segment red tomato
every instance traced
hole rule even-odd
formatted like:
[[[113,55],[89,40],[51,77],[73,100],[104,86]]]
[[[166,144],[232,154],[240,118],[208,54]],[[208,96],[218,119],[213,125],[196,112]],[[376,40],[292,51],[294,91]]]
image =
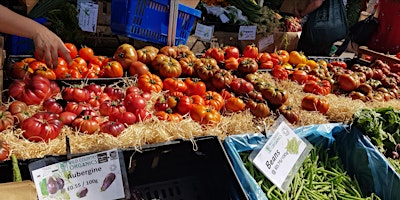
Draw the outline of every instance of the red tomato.
[[[119,88],[115,88],[111,86],[106,86],[103,90],[104,93],[108,94],[109,98],[110,96],[112,100],[119,100],[124,98],[125,97],[125,93],[123,89]]]
[[[109,118],[110,121],[117,121],[122,123],[123,124],[128,125],[126,126],[134,124],[136,121],[136,117],[134,113],[126,111],[127,112],[115,112],[110,115]]]
[[[224,47],[223,49],[225,52],[225,59],[228,59],[232,57],[237,59],[238,58],[239,58],[240,53],[238,48],[234,46],[226,46],[228,47]]]
[[[59,118],[57,114],[52,113],[48,112],[38,112],[31,117],[24,120],[21,124],[21,128],[23,131],[23,136],[29,140],[35,142],[43,142],[41,141],[47,142],[57,137],[60,133],[63,126],[62,122]]]
[[[70,125],[75,119],[77,116],[78,115],[72,112],[66,111],[59,114],[59,116],[60,120],[66,125]]]
[[[287,80],[289,75],[289,71],[283,67],[279,65],[275,65],[272,71],[272,73],[273,77],[277,78],[279,80]]]
[[[5,130],[14,125],[14,118],[10,111],[1,110],[0,113],[0,132]]]
[[[120,63],[122,65],[123,69],[128,69],[130,66],[132,62],[137,61],[138,58],[136,50],[132,45],[126,43],[121,45],[120,45],[116,50],[114,54],[114,59]]]
[[[114,100],[110,101],[111,100],[106,100],[100,104],[99,109],[100,114],[104,116],[110,116],[112,113],[117,112],[125,112],[126,110],[126,108],[122,101],[118,100]]]
[[[127,95],[123,101],[123,102],[125,106],[127,111],[133,112],[137,109],[144,109],[146,106],[146,102],[144,98],[141,95],[133,93],[131,93]]]
[[[3,161],[9,158],[10,151],[10,147],[9,147],[8,143],[4,142],[5,141],[0,141],[0,161]]]
[[[185,94],[189,96],[194,95],[204,96],[204,95],[206,91],[206,86],[204,82],[199,79],[195,78],[186,78],[184,82],[185,82],[188,88],[187,89],[185,92]]]
[[[107,133],[114,136],[115,137],[117,137],[125,128],[124,124],[120,122],[111,121],[107,121],[100,125],[100,131],[104,133]]]
[[[9,95],[14,98],[22,101],[29,105],[36,105],[40,104],[43,100],[48,98],[51,94],[50,87],[50,80],[40,75],[36,75],[31,78],[27,80],[17,80],[13,81],[9,87]]]
[[[259,49],[258,48],[255,44],[250,44],[252,45],[248,45],[244,48],[243,52],[243,56],[245,57],[254,58],[252,59],[257,59],[259,53]]]
[[[144,121],[151,118],[152,115],[151,114],[147,109],[136,109],[134,112],[134,113],[136,117],[137,121]]]
[[[80,48],[78,52],[79,56],[85,60],[86,61],[90,61],[94,56],[94,52],[92,48],[85,46],[81,48]]]
[[[76,58],[78,54],[78,50],[76,46],[74,44],[70,43],[64,43],[65,47],[69,50],[69,52],[71,59],[72,59]],[[58,55],[64,59],[66,60],[66,59],[63,55],[63,54],[59,52]]]
[[[62,95],[63,99],[67,101],[84,102],[90,99],[90,94],[88,90],[84,88],[80,88],[77,86],[75,87],[67,87],[62,91]]]
[[[399,60],[400,58],[400,52],[398,52],[397,54],[396,52],[396,56]]]
[[[77,115],[81,114],[82,111],[89,110],[91,108],[89,104],[83,103],[72,102],[68,102],[66,105],[64,110],[67,111],[74,113]]]
[[[101,117],[94,115],[90,114],[84,114],[75,118],[73,122],[72,121],[72,126],[77,130],[83,133],[89,134],[93,134],[94,133],[100,129],[100,125],[102,120]]]
[[[301,70],[295,70],[291,75],[291,80],[292,80],[300,84],[304,84],[308,79],[308,75],[305,71]]]
[[[143,74],[148,73],[150,72],[148,66],[142,62],[140,61],[136,61],[132,62],[129,68],[129,73],[131,76],[135,76],[135,75],[139,76]]]
[[[43,108],[45,111],[57,114],[61,114],[59,113],[63,112],[63,108],[60,103],[57,102],[56,99],[52,98],[49,98],[44,101],[42,105],[43,105]]]
[[[304,109],[310,111],[317,111],[323,114],[325,114],[329,109],[329,104],[326,100],[322,99],[309,95],[307,95],[302,99],[301,106]]]

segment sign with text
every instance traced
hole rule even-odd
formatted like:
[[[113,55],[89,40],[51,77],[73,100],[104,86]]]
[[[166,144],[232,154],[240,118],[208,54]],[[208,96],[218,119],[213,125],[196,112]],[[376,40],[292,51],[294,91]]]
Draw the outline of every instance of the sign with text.
[[[82,2],[78,4],[77,3],[78,15],[78,23],[81,30],[89,32],[96,32],[97,25],[98,9],[98,4],[91,2]]]
[[[124,183],[122,176],[120,161],[120,156],[117,149],[110,150],[76,158],[67,161],[55,163],[32,171],[32,177],[35,184],[39,199],[39,200],[46,199],[89,199],[104,200],[125,198]]]
[[[240,26],[239,31],[238,40],[255,40],[256,38],[257,26]]]
[[[195,36],[196,36],[201,40],[206,41],[210,41],[212,39],[214,31],[214,26],[209,26],[198,23],[197,23],[195,31]]]
[[[290,174],[295,174],[292,173],[296,163],[304,161],[304,157],[303,152],[307,151],[307,144],[298,136],[294,132],[286,123],[282,122],[263,147],[254,158],[253,161],[254,165],[273,183],[280,189],[283,191],[285,190],[284,184],[287,184],[287,180],[290,179],[290,183],[293,178],[288,178]]]

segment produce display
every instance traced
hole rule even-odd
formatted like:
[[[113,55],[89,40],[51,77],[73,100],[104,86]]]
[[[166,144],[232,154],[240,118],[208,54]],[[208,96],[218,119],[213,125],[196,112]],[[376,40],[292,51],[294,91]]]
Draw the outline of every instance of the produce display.
[[[321,147],[314,147],[297,172],[289,188],[289,190],[284,193],[282,192],[255,167],[249,159],[250,152],[241,152],[240,155],[244,165],[251,175],[260,186],[266,195],[268,199],[279,199],[283,200],[300,199],[354,199],[360,200],[365,199],[380,199],[377,195],[373,194],[363,195],[362,191],[359,186],[358,181],[348,175],[345,170],[338,155],[334,155],[333,149],[325,149]]]
[[[283,115],[294,126],[335,122],[351,123],[354,112],[361,108],[388,107],[399,109],[397,85],[400,76],[389,66],[377,60],[369,66],[358,64],[350,66],[339,60],[308,59],[302,52],[279,50],[273,53],[259,52],[257,46],[249,45],[241,51],[237,47],[231,46],[208,48],[204,54],[197,56],[186,45],[157,47],[147,46],[137,50],[131,44],[123,44],[116,49],[113,57],[97,55],[90,47],[83,46],[79,48],[72,44],[68,44],[74,61],[68,66],[60,56],[61,63],[54,69],[50,69],[38,58],[34,56],[14,62],[10,68],[10,73],[14,79],[8,87],[9,102],[4,102],[2,109],[2,133],[0,138],[19,159],[38,158],[48,155],[65,154],[66,149],[65,142],[67,136],[70,141],[72,153],[90,152],[114,148],[138,147],[148,144],[168,141],[179,138],[189,139],[197,136],[216,135],[222,139],[228,135],[249,132],[258,132],[260,124],[271,125],[279,115]],[[93,78],[114,79],[115,83],[110,84],[88,83]],[[69,84],[68,80],[82,80],[79,84],[73,83]]]

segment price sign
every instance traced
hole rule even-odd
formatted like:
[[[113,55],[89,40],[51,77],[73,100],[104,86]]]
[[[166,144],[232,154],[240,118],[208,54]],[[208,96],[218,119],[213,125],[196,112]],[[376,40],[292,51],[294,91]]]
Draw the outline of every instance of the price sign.
[[[104,200],[125,198],[124,183],[121,170],[120,160],[120,156],[117,149],[110,150],[72,159],[64,162],[60,162],[37,169],[32,171],[32,177],[35,184],[39,199],[89,199]]]
[[[285,191],[288,186],[293,179],[293,175],[297,169],[295,167],[297,163],[302,163],[311,148],[309,148],[308,144],[303,141],[285,122],[282,122],[277,128],[273,135],[269,138],[267,142],[254,158],[253,161],[254,165],[281,190]]]
[[[256,38],[256,36],[257,26],[240,26],[239,29],[238,40],[255,40]]]

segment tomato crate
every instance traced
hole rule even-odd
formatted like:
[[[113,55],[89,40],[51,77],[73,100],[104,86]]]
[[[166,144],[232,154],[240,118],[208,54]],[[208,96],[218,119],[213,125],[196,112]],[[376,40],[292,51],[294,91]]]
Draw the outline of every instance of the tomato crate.
[[[144,41],[162,45],[166,45],[168,40],[168,35],[170,0],[140,0],[136,1],[122,0],[113,0],[111,6],[111,22],[110,26],[113,33]],[[186,44],[188,38],[192,30],[195,20],[201,16],[201,11],[194,9],[183,4],[178,4],[178,15],[176,27],[176,32],[175,45]]]

